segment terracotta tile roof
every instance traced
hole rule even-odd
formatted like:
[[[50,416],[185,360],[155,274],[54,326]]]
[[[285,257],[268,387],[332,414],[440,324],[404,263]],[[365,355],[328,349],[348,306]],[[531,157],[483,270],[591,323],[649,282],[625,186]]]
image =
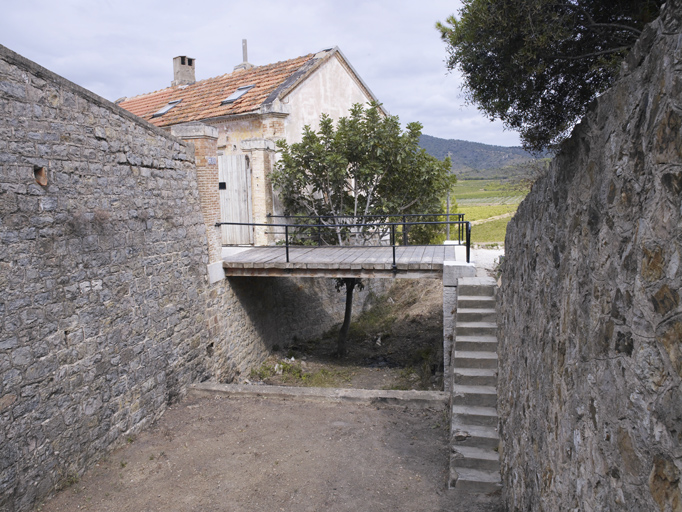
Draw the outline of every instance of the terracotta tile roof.
[[[176,86],[124,100],[118,105],[157,126],[165,126],[227,115],[242,114],[257,111],[263,104],[273,100],[280,86],[292,84],[298,76],[305,73],[315,61],[315,54],[304,56],[281,62],[252,68],[248,70],[240,70],[220,76],[196,82],[187,86]],[[254,85],[252,89],[231,104],[221,105],[223,101],[241,86]],[[152,115],[170,102],[170,101],[183,100],[161,117],[152,118]]]

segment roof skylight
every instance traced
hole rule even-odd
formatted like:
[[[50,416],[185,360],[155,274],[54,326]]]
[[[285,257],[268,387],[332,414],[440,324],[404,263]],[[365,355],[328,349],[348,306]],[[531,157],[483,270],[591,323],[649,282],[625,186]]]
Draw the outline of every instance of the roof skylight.
[[[221,102],[221,105],[229,104],[234,102],[245,94],[256,85],[248,85],[240,87],[227,98]]]
[[[183,100],[173,100],[156,112],[151,116],[153,118],[162,116],[182,101]]]

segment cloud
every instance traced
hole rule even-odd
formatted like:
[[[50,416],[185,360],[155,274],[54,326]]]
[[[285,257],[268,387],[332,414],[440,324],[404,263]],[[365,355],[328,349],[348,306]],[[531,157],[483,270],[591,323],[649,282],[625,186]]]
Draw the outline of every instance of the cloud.
[[[0,22],[1,43],[43,66],[111,100],[124,96],[131,96],[167,87],[172,79],[172,57],[185,54],[197,59],[197,78],[202,79],[230,72],[242,60],[241,39],[248,39],[249,62],[258,65],[284,60],[334,46],[340,48],[363,79],[391,113],[399,116],[403,122],[418,120],[424,125],[424,132],[433,136],[518,146],[518,136],[512,132],[505,132],[499,123],[491,123],[474,108],[465,106],[459,90],[460,79],[456,73],[447,74],[445,46],[434,27],[436,22],[456,12],[461,7],[457,0],[432,0],[418,3],[413,0],[348,0],[342,3],[334,0],[262,0],[258,2],[197,0],[190,4],[176,0],[24,0],[20,2],[6,2]]]

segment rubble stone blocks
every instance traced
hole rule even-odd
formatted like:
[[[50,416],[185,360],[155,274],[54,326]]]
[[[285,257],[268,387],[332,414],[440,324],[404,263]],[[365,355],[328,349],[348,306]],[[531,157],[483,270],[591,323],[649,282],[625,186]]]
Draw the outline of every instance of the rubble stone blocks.
[[[499,303],[499,411],[504,498],[508,510],[682,510],[682,382],[681,378],[682,308],[678,291],[682,288],[682,121],[682,53],[680,49],[682,4],[676,0],[667,3],[659,20],[647,27],[623,66],[621,77],[611,90],[601,96],[561,149],[548,174],[537,182],[508,226]]]
[[[293,340],[315,337],[343,319],[343,305],[330,280],[240,278],[209,283],[209,249],[193,147],[105,100],[0,46],[0,317],[0,510],[28,511],[59,486],[69,482],[115,446],[162,414],[166,406],[182,396],[190,383],[204,381],[233,382],[266,357],[275,343],[285,348]],[[202,160],[211,143],[210,137],[199,145],[199,166],[212,173],[214,163]],[[366,299],[372,286],[357,298]]]

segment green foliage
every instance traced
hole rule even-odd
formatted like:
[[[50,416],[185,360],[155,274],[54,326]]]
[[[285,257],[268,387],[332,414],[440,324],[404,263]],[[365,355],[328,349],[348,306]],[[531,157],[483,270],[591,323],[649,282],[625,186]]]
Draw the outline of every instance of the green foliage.
[[[457,179],[449,173],[451,164],[449,160],[440,161],[418,146],[422,128],[419,123],[409,123],[404,133],[397,117],[384,115],[377,104],[370,104],[367,108],[357,104],[352,107],[349,117],[340,118],[335,127],[331,118],[323,113],[318,131],[305,126],[301,142],[289,145],[284,141],[277,142],[281,157],[273,174],[273,181],[285,209],[289,214],[317,216],[322,224],[340,224],[340,216],[351,216],[356,223],[369,222],[368,215],[385,215],[391,213],[438,213],[442,201]],[[331,228],[322,234],[325,244],[364,244],[369,240],[376,241],[376,232],[350,228]]]
[[[446,226],[443,224],[422,224],[408,227],[408,238],[410,244],[416,245],[442,244],[446,237]],[[412,222],[446,222],[447,218],[445,214],[448,210],[444,201],[438,211],[444,213],[440,216],[430,217],[416,217],[411,219]],[[458,212],[457,204],[453,196],[451,199],[450,213],[453,214]],[[456,224],[451,224],[451,233],[455,232],[458,228]],[[453,222],[458,220],[455,216],[449,219]],[[402,228],[397,235],[402,237]]]
[[[454,15],[436,26],[447,45],[449,69],[459,68],[464,76],[464,89],[468,99],[491,118],[499,118],[510,128],[519,131],[525,148],[537,150],[557,144],[585,112],[589,102],[609,87],[615,78],[621,61],[638,38],[644,25],[657,17],[662,0],[464,0],[458,20]]]
[[[357,341],[365,339],[376,338],[378,334],[383,334],[384,339],[388,337],[396,318],[394,311],[394,305],[389,302],[388,294],[375,297],[372,307],[362,312],[353,322],[350,327],[349,333],[349,337]]]
[[[266,381],[276,376],[280,376],[281,380],[286,383],[309,387],[338,387],[341,383],[346,382],[351,378],[348,370],[333,370],[322,368],[311,371],[304,369],[300,362],[294,361],[289,361],[285,359],[277,362],[272,361],[264,363],[257,369],[251,370],[251,378]]]

